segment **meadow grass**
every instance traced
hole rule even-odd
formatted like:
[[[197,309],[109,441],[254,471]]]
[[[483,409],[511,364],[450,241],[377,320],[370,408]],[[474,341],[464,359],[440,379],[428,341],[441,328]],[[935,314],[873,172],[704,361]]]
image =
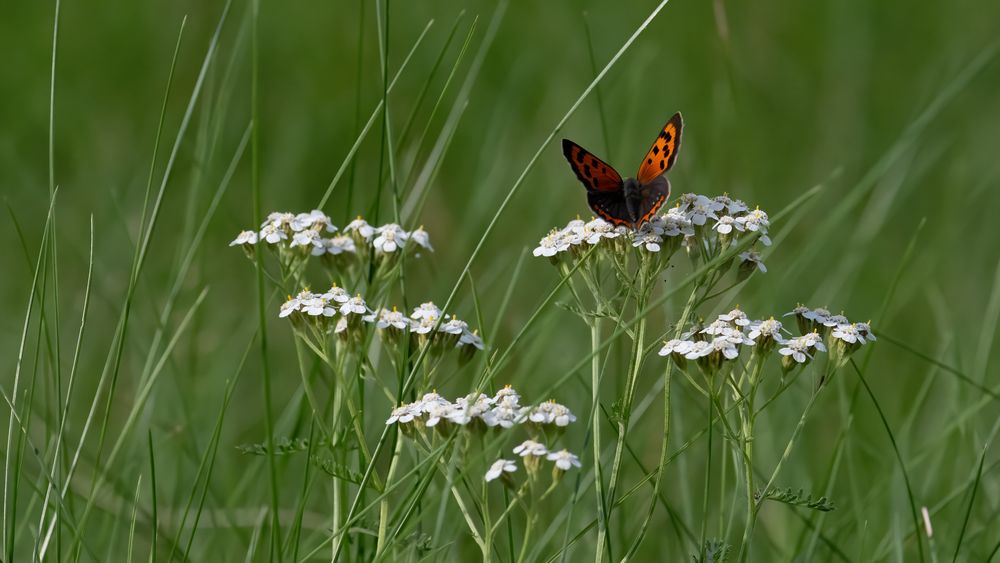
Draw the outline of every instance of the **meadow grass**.
[[[958,5],[951,14],[892,1],[745,6],[660,0],[623,8],[606,3],[415,5],[381,0],[333,5],[280,5],[259,0],[180,4],[103,2],[103,11],[60,1],[11,7],[0,28],[0,47],[12,54],[0,116],[0,168],[11,243],[0,295],[11,319],[0,338],[9,373],[0,386],[7,412],[1,547],[4,560],[489,561],[990,561],[1000,552],[996,452],[1000,388],[992,369],[1000,303],[1000,248],[995,243],[998,46],[988,24],[996,6]],[[684,146],[669,176],[675,192],[655,220],[635,232],[594,220],[555,140],[568,135],[628,173],[656,128],[677,109],[685,113]]]

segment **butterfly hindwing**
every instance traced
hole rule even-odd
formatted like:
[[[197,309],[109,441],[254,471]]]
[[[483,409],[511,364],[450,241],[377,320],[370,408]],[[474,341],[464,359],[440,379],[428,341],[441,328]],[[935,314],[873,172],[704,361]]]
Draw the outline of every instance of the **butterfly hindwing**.
[[[622,178],[615,169],[578,145],[564,138],[563,143],[564,155],[574,171],[577,177],[589,191],[620,191],[622,187]]]
[[[588,203],[593,211],[603,219],[616,226],[624,225],[631,226],[630,215],[624,195],[622,191],[608,191],[588,190]]]
[[[641,184],[647,184],[671,168],[676,158],[680,145],[680,139],[682,127],[682,120],[680,112],[674,114],[661,131],[640,165],[636,178]]]
[[[642,186],[641,191],[642,198],[638,212],[639,218],[635,225],[641,225],[647,221],[651,220],[666,201],[670,193],[670,185],[668,180],[663,176],[657,176],[650,182]]]

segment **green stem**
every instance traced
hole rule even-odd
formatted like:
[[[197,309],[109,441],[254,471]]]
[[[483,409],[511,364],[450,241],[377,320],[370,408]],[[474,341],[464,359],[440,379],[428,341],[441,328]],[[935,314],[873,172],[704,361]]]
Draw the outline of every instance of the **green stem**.
[[[600,436],[601,418],[598,414],[600,396],[599,392],[600,382],[600,354],[596,352],[600,344],[600,333],[599,320],[595,318],[590,322],[592,355],[591,362],[592,408],[591,416],[592,420],[592,436],[595,476],[594,480],[598,517],[598,552],[594,560],[600,561],[600,551],[603,546],[608,523],[605,508],[605,501],[604,478],[601,462],[601,453],[602,449]]]
[[[750,377],[750,390],[744,400],[740,413],[742,424],[741,435],[741,443],[743,447],[743,455],[744,477],[746,489],[747,515],[741,545],[741,549],[748,554],[750,541],[753,525],[753,517],[755,510],[755,495],[753,465],[753,452],[754,426],[756,415],[754,402],[760,375],[764,362],[764,355],[757,357],[756,353]]]
[[[607,505],[613,508],[617,485],[621,471],[621,465],[627,433],[631,416],[631,409],[638,376],[642,363],[644,348],[643,344],[646,326],[646,315],[638,321],[634,334],[632,352],[620,416],[618,422],[618,433],[608,489]],[[650,284],[649,268],[650,262],[645,256],[639,266],[638,285],[638,292],[636,298],[636,310],[641,311],[645,310]],[[605,543],[607,543],[608,551],[610,556],[610,542],[605,529],[604,538],[599,532],[595,558],[595,562],[603,561]],[[610,521],[610,508],[607,517]]]

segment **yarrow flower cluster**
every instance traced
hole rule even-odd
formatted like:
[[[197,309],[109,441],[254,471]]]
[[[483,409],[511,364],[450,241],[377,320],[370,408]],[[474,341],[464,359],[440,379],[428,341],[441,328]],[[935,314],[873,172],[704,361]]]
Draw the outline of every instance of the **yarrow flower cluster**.
[[[679,367],[685,369],[687,360],[693,360],[708,374],[713,374],[727,362],[736,361],[743,349],[752,347],[764,355],[776,347],[786,370],[809,363],[817,352],[827,352],[830,346],[835,348],[834,361],[840,362],[868,341],[874,341],[875,337],[868,323],[852,323],[842,315],[832,315],[825,309],[811,309],[800,306],[784,316],[795,315],[802,335],[792,337],[781,322],[772,317],[765,320],[751,320],[739,307],[720,316],[706,326],[693,331],[680,338],[667,341],[659,351],[659,356],[670,356]]]
[[[351,323],[363,322],[374,325],[376,329],[384,332],[403,334],[408,333],[427,338],[433,337],[434,343],[447,344],[454,348],[463,348],[483,350],[485,346],[477,331],[470,330],[467,323],[453,316],[439,322],[445,315],[433,302],[427,302],[420,305],[408,316],[394,307],[390,309],[386,308],[370,309],[361,294],[352,295],[342,288],[335,285],[323,293],[314,293],[307,288],[294,297],[290,296],[280,309],[278,318],[290,318],[294,322],[312,318],[319,320],[338,318],[333,331],[339,333],[347,329]],[[436,324],[438,329],[432,333]]]
[[[312,256],[357,254],[360,248],[371,248],[375,253],[389,255],[405,249],[434,251],[427,232],[421,227],[413,231],[407,231],[397,224],[391,223],[376,227],[371,226],[360,216],[345,227],[338,235],[326,236],[339,231],[328,216],[318,209],[307,213],[272,212],[256,231],[242,231],[228,246],[241,246],[248,250],[259,243],[295,250],[301,250]]]
[[[554,462],[554,471],[563,472],[573,467],[580,467],[579,458],[565,450],[552,451],[539,439],[543,435],[556,435],[576,418],[569,408],[551,400],[534,406],[521,405],[521,395],[508,385],[490,397],[482,393],[474,393],[451,402],[435,392],[426,393],[416,401],[395,407],[386,421],[387,425],[398,424],[403,431],[410,434],[429,428],[436,428],[442,431],[462,427],[503,430],[518,427],[526,428],[532,437],[513,448],[512,452],[521,458],[532,477],[536,475],[541,458]],[[486,473],[486,480],[491,481],[516,471],[517,467],[510,460],[500,459],[495,462]]]
[[[767,233],[770,224],[767,213],[759,209],[750,210],[745,203],[725,195],[714,197],[688,193],[680,196],[675,206],[664,213],[655,216],[635,230],[620,226],[616,227],[602,218],[595,218],[587,222],[578,219],[571,221],[561,229],[554,229],[543,237],[533,252],[534,256],[555,258],[563,253],[585,250],[604,241],[625,241],[629,246],[657,254],[665,249],[671,251],[679,247],[696,248],[696,239],[702,239],[712,236],[730,239],[753,233],[759,234],[759,239],[766,247],[772,243]],[[741,262],[750,264],[752,268],[767,272],[758,254],[751,250],[740,254]]]

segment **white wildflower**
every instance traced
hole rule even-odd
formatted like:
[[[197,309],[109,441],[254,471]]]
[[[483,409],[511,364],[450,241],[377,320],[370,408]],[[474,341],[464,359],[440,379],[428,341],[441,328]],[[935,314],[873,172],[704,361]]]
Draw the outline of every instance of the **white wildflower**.
[[[385,329],[391,327],[400,330],[404,330],[410,326],[410,320],[395,308],[391,310],[385,308],[381,308],[377,311],[363,317],[363,320],[370,323],[374,323],[378,329]]]
[[[752,269],[755,268],[761,272],[766,274],[767,270],[765,265],[761,260],[760,254],[756,251],[750,250],[739,254],[738,256],[741,261],[741,267],[748,267]]]
[[[397,422],[404,424],[411,422],[418,416],[420,415],[420,411],[414,408],[412,404],[405,404],[405,403],[393,409],[390,416],[386,422],[386,426]]]
[[[429,235],[426,230],[425,231],[422,225],[415,230],[409,233],[409,240],[411,240],[421,247],[422,247],[430,251],[434,251],[429,239]]]
[[[288,236],[286,232],[280,227],[269,223],[262,228],[259,234],[260,240],[264,240],[269,244],[276,244],[281,241],[287,240]]]
[[[718,316],[718,319],[724,321],[732,323],[740,327],[745,327],[750,325],[751,321],[743,311],[737,307],[729,312]]]
[[[254,231],[245,230],[240,232],[238,236],[229,244],[230,247],[240,245],[253,245],[257,243],[258,239],[258,234]]]
[[[553,424],[563,428],[577,419],[568,408],[553,401],[548,401],[537,406],[532,409],[529,415],[529,420],[539,424]]]
[[[268,226],[272,226],[276,229],[283,229],[290,226],[292,222],[295,218],[294,214],[286,212],[271,212],[262,224],[260,225],[262,229]]]
[[[782,323],[772,318],[761,321],[756,321],[750,325],[750,330],[747,336],[752,340],[756,341],[761,338],[770,338],[779,343],[784,343],[784,339],[781,333],[782,329]]]
[[[334,302],[342,304],[352,299],[348,292],[344,289],[335,285],[333,285],[323,296],[331,302]]]
[[[326,253],[335,256],[345,253],[349,253],[353,254],[357,251],[354,239],[346,235],[339,235],[328,239],[323,239],[323,245]]]
[[[294,233],[290,247],[303,247],[309,250],[312,255],[320,255],[326,252],[324,242],[319,233],[310,229]]]
[[[484,343],[481,337],[477,333],[476,331],[470,331],[466,330],[462,332],[458,342],[456,343],[456,347],[462,347],[460,346],[470,345],[480,350],[484,350]]]
[[[444,332],[449,334],[460,335],[468,331],[468,324],[464,321],[460,320],[453,316],[448,321],[441,324],[439,328],[439,332]]]
[[[417,320],[428,318],[436,319],[442,316],[442,312],[440,308],[436,306],[433,302],[425,302],[416,307],[411,314],[409,318]]]
[[[582,465],[577,456],[564,449],[558,452],[551,452],[545,457],[550,461],[554,461],[557,468],[563,471],[567,471],[573,467],[581,467]]]
[[[676,353],[676,354],[685,355],[693,349],[695,343],[689,340],[675,339],[671,339],[665,343],[658,353],[661,356],[665,356]]]
[[[375,250],[384,253],[389,254],[394,252],[402,246],[408,239],[409,234],[398,225],[393,223],[389,223],[375,229],[376,237],[372,243]]]
[[[662,237],[655,232],[655,227],[646,222],[635,234],[633,240],[633,247],[645,247],[646,250],[652,252],[659,252],[661,248]]]
[[[491,465],[490,469],[485,473],[485,479],[487,482],[492,481],[500,477],[505,473],[515,472],[517,468],[516,464],[513,461],[504,459],[499,459]]]
[[[370,225],[359,215],[355,220],[351,221],[344,229],[344,233],[356,233],[362,239],[366,241],[370,240],[375,233],[375,229]]]
[[[561,231],[552,230],[549,234],[542,238],[538,246],[533,251],[533,255],[536,257],[542,256],[551,257],[568,249],[570,244]]]
[[[340,313],[346,316],[352,314],[363,315],[368,313],[369,311],[364,299],[359,294],[349,299],[340,306]]]
[[[526,457],[531,456],[538,457],[545,456],[550,452],[545,445],[539,442],[529,439],[523,442],[519,445],[513,448],[513,453],[517,454],[521,457]]]
[[[734,229],[738,231],[743,231],[744,227],[733,217],[729,215],[724,215],[718,219],[713,228],[716,231],[721,234],[730,234]]]

